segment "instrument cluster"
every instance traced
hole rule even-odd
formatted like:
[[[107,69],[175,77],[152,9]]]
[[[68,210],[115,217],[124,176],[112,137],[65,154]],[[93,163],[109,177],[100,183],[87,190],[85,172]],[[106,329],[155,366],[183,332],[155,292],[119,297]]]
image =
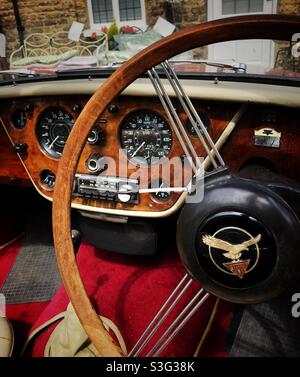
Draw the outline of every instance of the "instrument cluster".
[[[159,161],[168,156],[173,144],[173,139],[172,130],[167,119],[158,112],[148,109],[139,109],[129,113],[122,121],[120,125],[120,142],[121,146],[126,152],[129,160],[133,160],[138,163],[149,165]],[[64,109],[59,107],[50,107],[42,111],[38,118],[36,126],[36,133],[37,139],[42,150],[51,157],[58,159],[61,157],[63,150],[75,121],[74,116]],[[100,121],[92,130],[89,134],[87,144],[105,146],[105,133],[103,129],[99,127],[99,123],[105,123]],[[26,113],[19,109],[13,115],[13,122],[16,128],[24,128],[26,124]],[[196,130],[188,119],[185,123],[186,132],[193,138],[197,137]],[[207,131],[210,132],[211,128],[211,123],[209,118],[205,112],[199,115]]]
[[[183,186],[175,182],[179,177],[172,171],[168,180],[163,176],[160,169],[174,157],[184,158],[185,155],[171,123],[157,98],[120,96],[100,116],[89,134],[78,165],[76,177],[81,178],[75,186],[72,202],[78,208],[100,212],[104,209],[110,213],[125,214],[129,211],[141,211],[142,216],[149,211],[157,213],[171,210],[181,198],[182,192],[163,191],[162,189],[174,186]],[[1,114],[8,133],[16,151],[37,190],[46,198],[52,200],[58,166],[62,153],[76,120],[89,98],[84,96],[62,96],[57,98],[53,97],[21,99],[6,104],[11,111]],[[199,115],[207,130],[214,139],[220,135],[234,111],[229,110],[227,105],[221,105],[217,113],[223,117],[213,124],[210,113],[211,109],[209,104],[203,104],[197,101],[196,106]],[[197,133],[178,104],[176,109],[184,127],[199,156],[204,155]],[[130,179],[138,170],[148,172],[157,167],[156,176],[149,176],[148,186],[152,191],[139,193],[141,177],[134,185]],[[120,173],[120,154],[130,168],[125,175]],[[107,163],[108,159],[116,161],[117,172],[112,171]],[[125,190],[134,192],[129,194]],[[126,177],[128,182],[123,181]]]

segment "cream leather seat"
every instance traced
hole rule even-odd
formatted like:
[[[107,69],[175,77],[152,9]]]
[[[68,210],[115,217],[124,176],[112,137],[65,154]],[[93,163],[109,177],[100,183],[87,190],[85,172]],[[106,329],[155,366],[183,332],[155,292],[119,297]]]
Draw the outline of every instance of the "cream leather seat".
[[[0,315],[0,357],[10,357],[12,353],[14,342],[14,336],[12,327],[9,321],[6,317],[1,317]]]

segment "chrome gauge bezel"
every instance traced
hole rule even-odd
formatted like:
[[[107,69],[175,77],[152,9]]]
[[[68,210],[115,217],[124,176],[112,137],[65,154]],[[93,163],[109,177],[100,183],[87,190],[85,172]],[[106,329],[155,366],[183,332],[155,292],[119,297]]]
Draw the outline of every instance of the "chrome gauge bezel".
[[[58,107],[48,107],[39,115],[36,126],[36,136],[39,143],[40,147],[44,153],[53,158],[58,159],[61,157],[63,150],[65,144],[73,126],[75,122],[74,118],[68,111],[61,107],[57,106]],[[59,132],[56,128],[60,126],[64,128]],[[61,125],[58,125],[60,121]],[[58,139],[55,141],[56,137]]]
[[[169,155],[173,146],[173,134],[172,129],[165,117],[157,111],[145,108],[145,109],[134,110],[125,116],[121,123],[119,131],[120,135],[120,145],[127,155],[127,158],[134,163],[148,166],[159,162],[159,163]],[[159,119],[156,123],[160,127],[160,131],[152,122],[151,128],[155,128],[160,138],[160,145],[156,147],[149,144],[147,147],[143,146],[140,151],[144,153],[145,152],[144,156],[140,155],[139,151],[135,154],[141,144],[136,145],[136,142],[133,140],[132,143],[127,142],[124,137],[124,131],[132,131],[132,139],[137,139],[138,135],[134,132],[144,126],[145,128],[145,123],[138,127],[134,123],[130,123],[132,119],[145,116],[145,114],[151,115],[154,118]],[[165,141],[162,140],[163,132],[171,140]],[[156,155],[159,151],[161,154],[164,150],[164,155]],[[156,135],[150,135],[152,138]]]

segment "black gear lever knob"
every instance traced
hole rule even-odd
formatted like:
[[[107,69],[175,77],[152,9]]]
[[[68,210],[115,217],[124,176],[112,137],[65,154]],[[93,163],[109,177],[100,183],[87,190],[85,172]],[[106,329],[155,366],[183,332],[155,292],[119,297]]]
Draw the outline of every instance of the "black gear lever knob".
[[[76,255],[78,251],[81,244],[81,240],[82,240],[81,234],[78,230],[74,229],[73,228],[71,234],[74,250],[74,251]]]

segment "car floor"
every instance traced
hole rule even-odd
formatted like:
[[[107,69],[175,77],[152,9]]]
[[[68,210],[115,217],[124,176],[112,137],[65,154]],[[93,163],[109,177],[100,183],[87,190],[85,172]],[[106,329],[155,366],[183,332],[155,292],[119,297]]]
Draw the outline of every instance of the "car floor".
[[[48,306],[49,301],[44,302],[39,302],[16,304],[6,305],[6,315],[11,322],[14,330],[15,346],[13,355],[19,355],[25,342],[31,328],[38,318],[43,310]],[[0,287],[2,287],[6,279],[8,274],[12,267],[20,249],[22,243],[22,239],[19,239],[11,244],[0,250]]]
[[[120,331],[125,341],[128,351],[132,348],[156,313],[184,275],[185,271],[178,257],[177,250],[172,247],[154,256],[141,257],[122,255],[99,249],[83,241],[77,254],[77,263],[88,294],[97,312],[113,321]],[[231,305],[222,301],[216,306],[216,299],[211,296],[162,353],[162,356],[192,356],[196,351],[201,355],[225,356],[224,344],[230,316]],[[6,315],[11,320],[15,333],[15,344],[14,355],[19,356],[27,338],[30,333],[57,314],[65,311],[69,302],[65,289],[61,286],[49,300],[41,299],[39,294],[31,303],[27,301],[6,305]],[[26,235],[0,250],[0,291],[4,287],[26,240],[28,246],[28,239]],[[164,331],[200,288],[197,283],[193,283],[180,301],[168,319],[145,349],[141,355],[145,355]],[[35,356],[43,356],[45,345],[58,322],[56,322],[34,337],[26,351],[26,355]],[[40,218],[51,222],[51,208],[43,206],[39,210],[38,206],[35,211],[44,211]],[[45,233],[45,245],[39,240],[41,249],[50,241]],[[50,280],[42,267],[43,279]],[[211,321],[214,307],[214,322]],[[200,340],[202,346],[200,350],[198,348]],[[26,253],[30,252],[30,243]],[[23,278],[19,278],[22,286]],[[32,248],[37,246],[32,244]]]

